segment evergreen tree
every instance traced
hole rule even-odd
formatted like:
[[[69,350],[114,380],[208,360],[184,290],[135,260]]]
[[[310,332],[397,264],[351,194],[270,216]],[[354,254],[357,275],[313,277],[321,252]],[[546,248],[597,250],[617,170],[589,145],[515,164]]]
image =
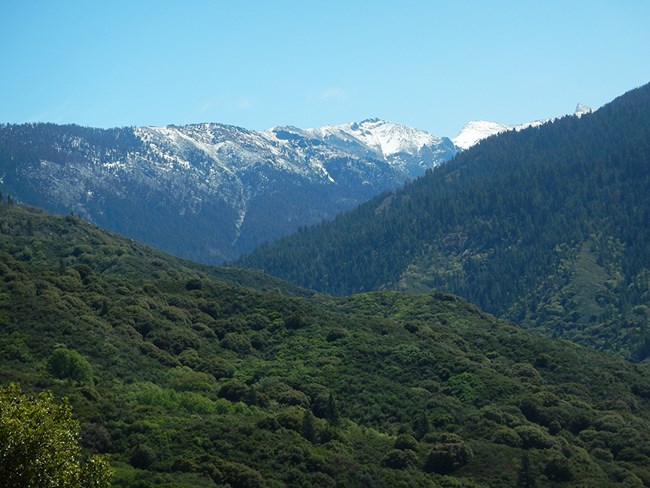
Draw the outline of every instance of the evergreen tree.
[[[415,417],[413,424],[413,429],[416,439],[421,439],[431,430],[430,423],[428,417],[425,412],[419,412]]]
[[[304,411],[302,422],[302,434],[304,438],[311,442],[315,442],[316,436],[315,418],[313,414],[309,408]]]
[[[332,393],[330,392],[328,397],[326,413],[326,418],[331,424],[336,425],[339,420],[339,415],[338,408],[336,402]]]
[[[517,488],[535,488],[536,484],[535,479],[531,471],[530,463],[528,454],[524,453],[522,457],[520,466],[518,470],[517,484]]]

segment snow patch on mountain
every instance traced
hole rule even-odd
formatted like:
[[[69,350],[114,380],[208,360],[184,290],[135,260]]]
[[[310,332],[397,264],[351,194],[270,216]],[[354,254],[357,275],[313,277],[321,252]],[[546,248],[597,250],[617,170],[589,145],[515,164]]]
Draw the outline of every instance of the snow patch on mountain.
[[[550,120],[540,120],[527,123],[514,125],[502,124],[490,121],[471,121],[465,125],[457,136],[452,139],[453,143],[458,147],[465,150],[473,146],[482,140],[494,135],[504,132],[513,130],[518,131],[531,127],[537,127],[549,121]]]
[[[377,118],[370,118],[362,121],[300,130],[300,134],[325,143],[364,158],[372,158],[386,162],[399,171],[410,177],[421,176],[426,169],[436,166],[452,158],[459,151],[448,138],[435,136],[424,131],[400,124],[390,122]]]
[[[451,140],[460,149],[465,150],[476,144],[480,141],[494,135],[504,132],[513,130],[518,131],[531,127],[536,127],[556,119],[545,119],[526,123],[513,125],[481,120],[473,121],[468,122],[461,130],[459,134]],[[575,116],[580,117],[593,111],[591,108],[581,103],[578,103],[574,112]]]
[[[303,132],[327,141],[338,139],[351,142],[359,142],[374,152],[379,158],[383,158],[400,153],[415,155],[425,146],[434,146],[442,143],[442,138],[434,136],[424,131],[403,125],[389,122],[376,118],[371,118],[358,123],[354,122],[336,126],[327,126],[315,129],[307,129]]]

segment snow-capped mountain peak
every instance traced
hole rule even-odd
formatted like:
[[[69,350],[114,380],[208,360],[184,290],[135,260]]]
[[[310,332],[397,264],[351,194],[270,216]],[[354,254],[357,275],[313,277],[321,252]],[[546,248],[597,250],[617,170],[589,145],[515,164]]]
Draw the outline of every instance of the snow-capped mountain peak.
[[[390,122],[377,118],[371,118],[358,122],[351,122],[346,124],[334,126],[327,126],[315,129],[306,129],[305,132],[325,140],[338,138],[350,141],[354,140],[359,141],[376,152],[378,156],[385,157],[400,153],[404,153],[414,155],[426,145],[436,145],[442,143],[442,138],[434,136],[424,131],[407,126]]]
[[[520,124],[502,124],[495,122],[481,120],[471,121],[465,125],[457,136],[452,139],[453,143],[460,149],[465,150],[471,147],[486,138],[504,132],[514,130],[519,131],[531,127],[536,127],[551,121],[555,119],[546,119]],[[575,110],[574,115],[578,117],[593,111],[591,108],[581,103],[578,103]]]
[[[581,103],[578,103],[575,110],[574,115],[578,117],[580,117],[586,114],[593,112],[593,110],[589,107]]]
[[[551,119],[539,120],[521,124],[504,124],[488,121],[472,121],[466,124],[458,135],[452,139],[453,143],[458,147],[464,150],[468,149],[482,140],[493,135],[512,130],[519,131],[531,127],[536,127],[550,121]]]
[[[480,120],[475,121],[470,121],[463,127],[458,135],[452,139],[453,143],[458,147],[465,150],[476,144],[481,140],[496,134],[510,130],[514,127],[495,122]]]
[[[345,151],[353,153],[361,157],[368,157],[386,162],[400,171],[411,177],[420,176],[428,168],[441,163],[452,157],[457,151],[450,139],[443,137],[438,137],[418,129],[377,118],[371,118],[358,122],[351,122],[340,125],[330,125],[319,128],[303,129],[301,133],[311,138],[317,139]]]

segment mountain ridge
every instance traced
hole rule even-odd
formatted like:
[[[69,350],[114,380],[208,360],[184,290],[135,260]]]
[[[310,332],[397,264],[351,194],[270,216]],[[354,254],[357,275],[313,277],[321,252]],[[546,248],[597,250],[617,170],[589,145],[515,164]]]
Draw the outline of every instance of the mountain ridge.
[[[645,311],[650,302],[646,278],[648,257],[648,202],[645,197],[649,184],[650,84],[617,98],[590,115],[564,117],[538,127],[501,133],[480,143],[400,189],[380,196],[338,216],[334,221],[314,226],[243,256],[236,264],[257,268],[309,288],[340,295],[382,289],[425,290],[438,289],[458,294],[488,311],[542,331],[554,337],[565,337],[593,347],[611,350],[638,362],[650,356],[650,342]],[[600,280],[586,287],[590,277]]]
[[[127,235],[183,257],[214,264],[234,259],[262,244],[295,231],[301,227],[327,220],[383,192],[392,190],[449,160],[461,151],[449,138],[435,136],[421,130],[377,118],[308,129],[282,125],[261,131],[217,123],[96,129],[73,125],[39,124],[0,124],[0,190],[16,199],[61,213],[73,212],[108,229]]]
[[[462,150],[466,150],[480,142],[482,140],[501,133],[511,131],[520,131],[529,127],[536,127],[555,120],[556,118],[549,119],[537,120],[520,124],[504,124],[492,121],[478,120],[470,121],[464,126],[456,137],[452,138],[453,144]],[[573,115],[579,118],[583,115],[594,112],[591,108],[581,103],[578,103]]]
[[[411,127],[386,121],[378,118],[371,118],[358,122],[352,122],[336,126],[329,125],[316,129],[305,129],[304,132],[341,148],[354,149],[355,142],[364,149],[371,152],[377,157],[385,160],[406,174],[411,178],[421,176],[426,169],[436,166],[439,162],[449,160],[459,151],[447,137],[438,137],[421,130]]]
[[[375,120],[374,125],[387,130],[392,140],[370,127],[364,127],[362,136],[373,141],[370,146],[349,131],[329,127],[327,136],[312,131],[280,126],[260,132],[216,123],[111,129],[98,129],[48,124],[2,125],[0,129],[0,189],[17,199],[63,213],[72,211],[100,225],[155,245],[178,255],[207,262],[219,262],[310,223],[318,222],[386,190],[394,188],[453,156],[458,151],[451,142],[398,124]],[[406,133],[419,135],[421,141],[417,147],[407,146]],[[394,152],[387,154],[376,149],[390,143]]]

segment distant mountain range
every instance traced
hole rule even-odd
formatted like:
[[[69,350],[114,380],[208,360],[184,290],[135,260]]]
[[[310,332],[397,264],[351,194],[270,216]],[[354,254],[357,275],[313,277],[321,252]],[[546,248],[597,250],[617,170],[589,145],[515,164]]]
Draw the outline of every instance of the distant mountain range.
[[[221,124],[103,129],[51,124],[0,125],[0,190],[18,200],[61,213],[75,213],[98,225],[150,244],[176,255],[208,263],[218,263],[236,258],[262,244],[352,208],[384,191],[392,190],[449,160],[458,153],[490,135],[543,122],[512,126],[481,121],[469,123],[453,141],[410,127],[375,118],[358,122],[311,129],[283,126],[259,132]]]
[[[290,233],[299,227],[333,217],[340,211],[351,208],[379,193],[396,187],[454,156],[459,151],[448,138],[435,137],[423,131],[377,119],[357,123],[304,130],[293,127],[279,127],[260,132],[219,124],[111,129],[107,130],[49,124],[0,125],[0,189],[18,200],[61,213],[74,212],[96,224],[151,244],[180,256],[213,263],[233,258],[265,241]]]

